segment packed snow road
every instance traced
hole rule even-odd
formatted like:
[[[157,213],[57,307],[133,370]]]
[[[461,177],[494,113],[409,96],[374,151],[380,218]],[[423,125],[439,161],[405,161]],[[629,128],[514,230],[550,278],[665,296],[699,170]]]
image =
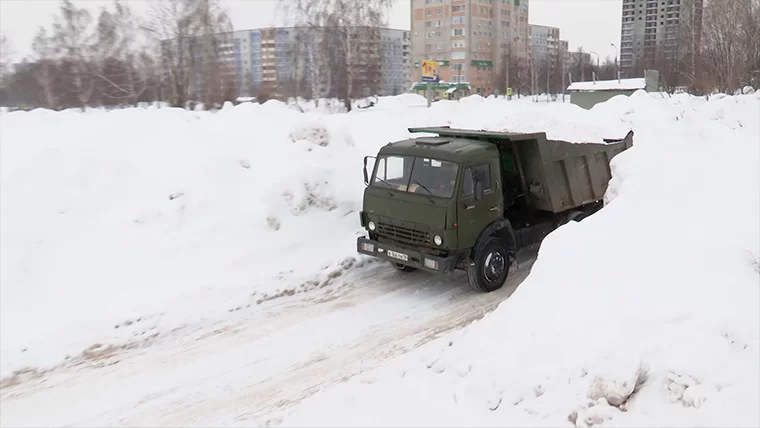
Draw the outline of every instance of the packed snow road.
[[[511,295],[528,274],[535,257],[535,249],[519,253],[518,267],[513,267],[507,282],[501,290],[488,294],[472,292],[463,273],[441,278],[421,273],[402,274],[384,264],[373,264],[352,273],[356,278],[329,296],[311,297],[306,292],[300,300],[283,303],[271,302],[272,306],[234,320],[192,332],[178,331],[162,341],[144,349],[113,353],[79,365],[65,366],[46,375],[2,389],[3,410],[0,417],[3,426],[171,426],[250,425],[266,422],[318,391],[376,367],[384,361],[418,347],[441,335],[482,317]]]

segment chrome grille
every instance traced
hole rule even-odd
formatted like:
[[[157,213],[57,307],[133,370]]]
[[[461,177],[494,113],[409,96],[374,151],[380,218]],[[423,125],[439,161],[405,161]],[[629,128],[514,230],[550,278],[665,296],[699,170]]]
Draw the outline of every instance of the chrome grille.
[[[412,244],[430,245],[431,241],[429,233],[408,228],[384,223],[378,223],[377,233],[381,236],[400,241]]]

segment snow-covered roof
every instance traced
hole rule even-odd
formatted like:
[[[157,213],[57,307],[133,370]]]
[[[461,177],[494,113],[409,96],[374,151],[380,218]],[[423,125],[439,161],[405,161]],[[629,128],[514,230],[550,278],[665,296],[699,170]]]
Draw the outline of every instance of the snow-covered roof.
[[[594,91],[617,90],[637,90],[646,88],[646,78],[630,78],[627,79],[583,82],[574,82],[568,87],[568,91]]]

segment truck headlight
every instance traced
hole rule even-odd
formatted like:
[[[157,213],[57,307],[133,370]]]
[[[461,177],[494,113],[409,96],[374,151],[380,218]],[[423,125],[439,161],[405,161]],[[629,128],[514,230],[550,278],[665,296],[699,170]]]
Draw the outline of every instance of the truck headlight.
[[[375,223],[371,221],[368,223],[368,227],[370,231],[375,231],[376,227]]]
[[[442,240],[441,236],[437,235],[435,235],[434,238],[434,242],[437,246],[441,246],[443,241]]]

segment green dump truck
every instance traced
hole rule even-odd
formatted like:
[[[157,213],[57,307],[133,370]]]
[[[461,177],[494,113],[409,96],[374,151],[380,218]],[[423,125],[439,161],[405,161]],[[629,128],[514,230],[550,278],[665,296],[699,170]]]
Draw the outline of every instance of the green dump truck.
[[[603,143],[572,143],[547,139],[546,133],[511,133],[434,127],[408,129],[412,133],[432,134],[387,144],[374,156],[364,157],[365,190],[360,220],[369,235],[357,239],[357,252],[387,260],[400,271],[410,272],[418,269],[444,275],[457,269],[467,271],[470,286],[479,291],[490,292],[503,286],[518,249],[539,243],[551,231],[569,221],[579,221],[600,209],[611,175],[609,163],[613,157],[632,146],[633,130],[621,139],[605,139]],[[367,165],[372,158],[374,166]]]

